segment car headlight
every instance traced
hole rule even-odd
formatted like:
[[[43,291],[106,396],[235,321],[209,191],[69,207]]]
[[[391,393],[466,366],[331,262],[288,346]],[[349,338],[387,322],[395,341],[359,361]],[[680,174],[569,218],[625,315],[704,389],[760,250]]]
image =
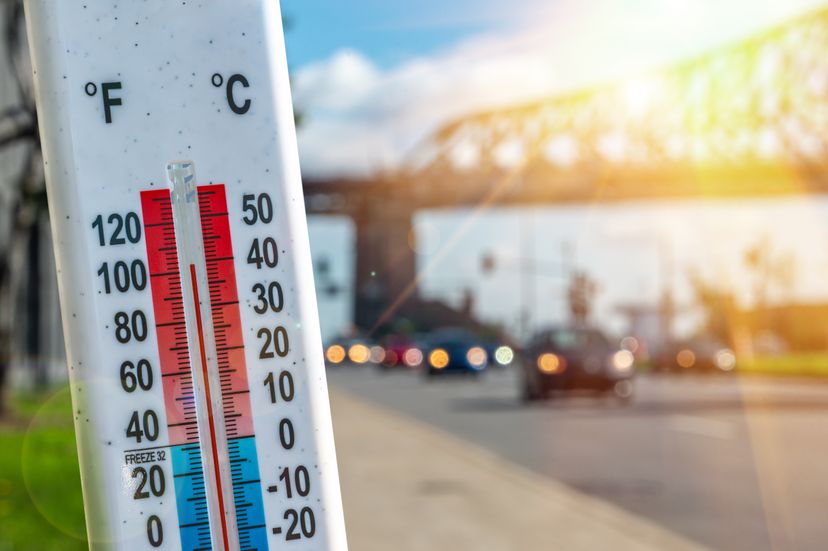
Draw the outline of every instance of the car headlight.
[[[721,349],[716,354],[714,360],[717,367],[718,368],[723,371],[732,371],[736,365],[736,357],[734,352],[729,349]]]
[[[428,361],[431,366],[436,369],[443,369],[448,366],[450,358],[448,352],[443,349],[434,349],[429,355]]]
[[[510,365],[513,361],[515,356],[514,352],[512,348],[508,346],[501,346],[495,350],[495,359],[497,363],[503,366]]]
[[[346,355],[345,351],[343,347],[339,345],[333,345],[327,348],[326,354],[326,358],[330,363],[334,364],[338,364],[344,361]]]
[[[415,367],[421,364],[423,360],[423,353],[419,349],[415,348],[409,348],[405,353],[403,357],[404,363],[409,367]]]
[[[628,350],[620,350],[613,355],[611,360],[612,366],[617,372],[627,373],[631,371],[634,365],[635,359],[633,353]]]
[[[538,357],[537,364],[538,369],[543,373],[548,374],[554,374],[563,372],[565,368],[565,361],[563,358],[551,353],[544,353]]]
[[[385,352],[384,347],[377,345],[371,347],[370,352],[370,362],[377,364],[382,363],[385,358]]]
[[[348,352],[348,356],[351,361],[357,364],[364,364],[368,362],[370,358],[370,351],[368,347],[362,344],[355,344],[350,347]]]
[[[676,357],[676,361],[679,366],[686,369],[694,366],[696,362],[696,355],[692,350],[688,349],[683,349],[677,353]]]
[[[466,358],[469,364],[474,368],[478,369],[482,369],[486,364],[488,360],[488,356],[486,352],[483,348],[479,347],[472,347],[467,351]]]

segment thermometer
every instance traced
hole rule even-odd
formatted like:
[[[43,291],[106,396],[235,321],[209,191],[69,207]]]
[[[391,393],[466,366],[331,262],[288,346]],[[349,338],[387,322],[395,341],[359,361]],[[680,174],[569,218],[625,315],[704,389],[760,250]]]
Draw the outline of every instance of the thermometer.
[[[97,0],[27,0],[26,7],[38,102],[89,541],[92,549],[243,550],[345,550],[346,542],[305,217],[279,5],[276,0],[141,1]]]

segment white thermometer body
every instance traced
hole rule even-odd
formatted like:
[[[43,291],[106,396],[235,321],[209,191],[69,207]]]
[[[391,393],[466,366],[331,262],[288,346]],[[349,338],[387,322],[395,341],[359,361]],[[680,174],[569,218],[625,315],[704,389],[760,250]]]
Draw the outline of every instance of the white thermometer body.
[[[108,0],[27,0],[26,4],[57,261],[90,546],[103,549],[237,550],[250,549],[345,550],[346,543],[279,7],[275,0],[139,1]]]

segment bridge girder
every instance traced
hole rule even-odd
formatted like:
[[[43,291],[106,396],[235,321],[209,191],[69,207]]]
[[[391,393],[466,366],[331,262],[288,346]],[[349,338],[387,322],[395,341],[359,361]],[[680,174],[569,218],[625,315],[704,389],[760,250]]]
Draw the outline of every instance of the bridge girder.
[[[618,188],[608,196],[621,198],[696,194],[702,191],[726,195],[751,193],[751,184],[759,175],[758,194],[770,192],[825,191],[826,158],[828,154],[828,40],[828,9],[796,20],[752,38],[662,70],[602,86],[517,107],[489,111],[459,119],[440,129],[414,152],[402,178],[428,186],[429,181],[440,185],[479,186],[514,174],[531,197],[553,201],[594,197],[598,188],[610,184]],[[702,177],[714,180],[699,183]]]

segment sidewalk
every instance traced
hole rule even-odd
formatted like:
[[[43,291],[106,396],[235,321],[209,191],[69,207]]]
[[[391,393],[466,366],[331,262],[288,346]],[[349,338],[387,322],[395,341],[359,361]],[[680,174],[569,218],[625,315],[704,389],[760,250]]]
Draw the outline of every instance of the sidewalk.
[[[361,401],[342,391],[332,388],[331,397],[349,543],[351,551],[454,551],[466,549],[478,551],[584,550],[595,551],[700,551],[704,548],[605,502],[581,494],[558,483],[497,458],[485,451],[418,422]]]

